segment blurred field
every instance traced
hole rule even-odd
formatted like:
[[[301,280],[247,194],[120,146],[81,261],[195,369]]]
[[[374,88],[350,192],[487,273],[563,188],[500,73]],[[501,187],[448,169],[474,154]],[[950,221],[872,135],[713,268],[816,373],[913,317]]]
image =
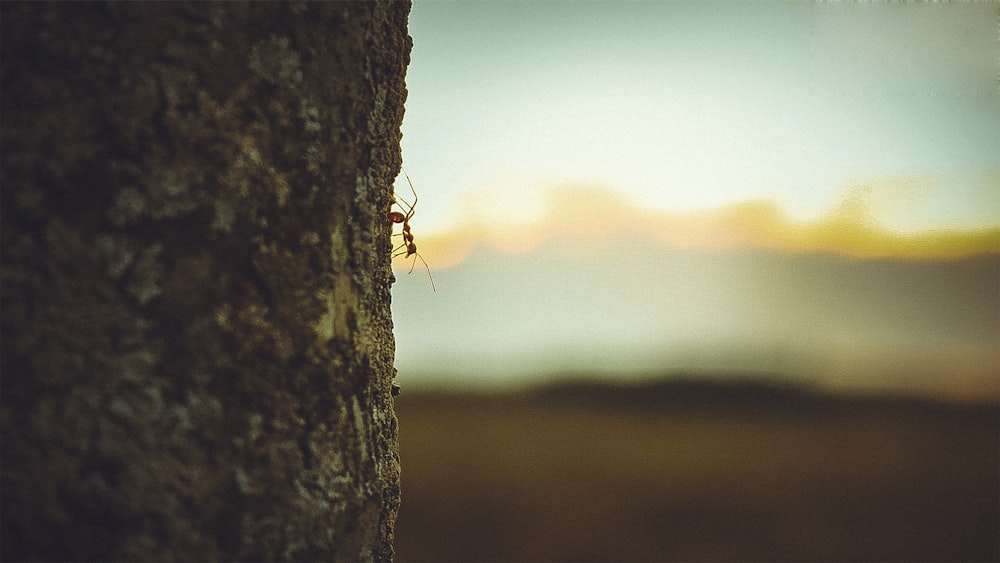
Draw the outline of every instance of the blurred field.
[[[1000,559],[1000,414],[997,406],[960,407],[917,400],[829,397],[804,390],[754,383],[711,384],[692,380],[665,380],[645,385],[617,387],[578,382],[501,395],[430,395],[404,391],[397,399],[402,469],[402,506],[397,525],[396,548],[398,561],[665,561],[674,560],[757,561],[798,560],[995,561]]]

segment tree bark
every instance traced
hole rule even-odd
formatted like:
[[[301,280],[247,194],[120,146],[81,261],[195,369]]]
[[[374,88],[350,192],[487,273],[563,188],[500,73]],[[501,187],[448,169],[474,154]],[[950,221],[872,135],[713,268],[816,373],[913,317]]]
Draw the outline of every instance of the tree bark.
[[[392,395],[394,341],[390,316],[391,184],[400,167],[400,133],[410,41],[405,28],[409,2],[357,3],[2,3],[0,211],[2,215],[2,412],[2,474],[2,559],[201,560],[387,560],[393,558],[392,539],[399,498],[399,467]]]

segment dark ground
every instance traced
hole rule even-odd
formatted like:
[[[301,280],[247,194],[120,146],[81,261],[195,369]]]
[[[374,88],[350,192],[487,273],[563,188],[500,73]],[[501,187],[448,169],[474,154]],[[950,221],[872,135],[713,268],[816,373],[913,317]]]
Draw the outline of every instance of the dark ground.
[[[840,397],[749,381],[715,384],[689,379],[667,379],[642,385],[617,387],[573,381],[530,391],[496,395],[406,393],[397,398],[402,458],[402,502],[395,545],[398,561],[672,561],[802,561],[998,561],[1000,553],[1000,406],[960,406],[910,399]]]

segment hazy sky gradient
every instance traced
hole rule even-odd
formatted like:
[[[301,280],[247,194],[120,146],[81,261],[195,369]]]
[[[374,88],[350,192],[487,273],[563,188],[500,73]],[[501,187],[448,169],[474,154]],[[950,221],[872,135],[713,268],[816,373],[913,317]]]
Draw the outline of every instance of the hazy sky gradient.
[[[413,46],[403,143],[404,165],[421,199],[411,223],[420,251],[434,272],[439,292],[432,293],[425,273],[399,261],[393,302],[400,383],[469,380],[489,385],[555,369],[718,369],[779,371],[852,388],[917,390],[960,396],[1000,396],[1000,18],[1000,4],[572,2],[418,2],[409,17]],[[397,181],[397,193],[410,200],[406,185]]]
[[[541,189],[582,183],[620,191],[631,200],[656,209],[702,209],[749,199],[773,199],[796,218],[815,218],[838,201],[844,189],[857,184],[871,185],[876,214],[891,227],[905,229],[993,225],[1000,216],[1000,65],[997,3],[924,4],[772,2],[728,3],[630,2],[418,2],[409,17],[414,46],[407,78],[409,95],[403,129],[404,164],[421,193],[420,216],[424,231],[445,229],[461,219],[469,204],[499,220],[536,216],[540,211],[532,204]]]

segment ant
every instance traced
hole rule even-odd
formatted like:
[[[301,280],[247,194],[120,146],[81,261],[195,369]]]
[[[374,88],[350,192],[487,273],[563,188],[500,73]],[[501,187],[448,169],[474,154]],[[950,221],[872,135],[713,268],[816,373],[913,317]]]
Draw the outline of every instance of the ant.
[[[403,229],[401,234],[404,242],[398,247],[393,250],[392,258],[403,255],[407,258],[411,256],[415,256],[408,273],[412,273],[417,258],[419,258],[424,265],[429,277],[432,286],[432,290],[436,293],[436,288],[429,267],[424,259],[418,252],[410,226],[409,221],[414,215],[418,197],[412,184],[404,169],[403,171],[404,175],[414,196],[414,202],[410,204],[401,198],[394,197],[394,202],[398,205],[401,201],[408,209],[405,214],[397,211],[389,211],[388,218],[394,223],[402,223]]]

